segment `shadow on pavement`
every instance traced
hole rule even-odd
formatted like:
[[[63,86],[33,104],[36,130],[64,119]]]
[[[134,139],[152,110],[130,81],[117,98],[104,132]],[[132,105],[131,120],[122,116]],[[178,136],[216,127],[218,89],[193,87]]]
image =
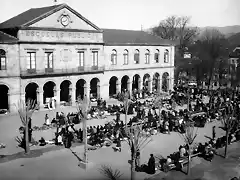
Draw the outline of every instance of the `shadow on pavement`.
[[[0,155],[0,163],[4,163],[7,162],[12,161],[23,158],[34,158],[42,156],[45,152],[46,153],[53,151],[57,151],[66,148],[63,146],[58,146],[52,145],[50,146],[31,150],[29,155],[25,154],[25,152],[24,151],[9,155]],[[74,147],[82,145],[82,143],[75,143],[71,146]],[[71,150],[73,154],[75,153]]]
[[[79,161],[84,161],[75,153],[77,152],[75,152],[70,148],[69,148],[72,153],[78,160]]]

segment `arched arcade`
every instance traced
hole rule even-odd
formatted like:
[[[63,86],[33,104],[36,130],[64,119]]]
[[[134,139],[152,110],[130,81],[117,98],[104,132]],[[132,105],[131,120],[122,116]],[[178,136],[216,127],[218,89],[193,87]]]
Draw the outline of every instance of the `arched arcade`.
[[[4,85],[5,84],[0,84],[1,99],[0,102],[0,109],[9,110],[9,90],[8,86]]]

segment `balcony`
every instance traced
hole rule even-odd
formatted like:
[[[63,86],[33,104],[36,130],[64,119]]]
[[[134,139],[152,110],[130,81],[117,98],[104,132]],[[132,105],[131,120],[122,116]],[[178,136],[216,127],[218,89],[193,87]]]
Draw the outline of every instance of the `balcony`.
[[[55,77],[64,76],[75,75],[88,74],[103,73],[105,69],[105,66],[86,66],[82,67],[71,68],[55,69],[51,69],[33,70],[21,70],[20,76],[21,78],[46,77]]]

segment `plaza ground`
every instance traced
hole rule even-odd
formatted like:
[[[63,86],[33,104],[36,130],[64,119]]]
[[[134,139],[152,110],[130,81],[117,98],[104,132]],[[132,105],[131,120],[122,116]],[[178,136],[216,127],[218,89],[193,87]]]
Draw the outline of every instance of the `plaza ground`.
[[[127,161],[130,160],[130,153],[129,148],[126,142],[122,142],[122,152],[114,152],[112,148],[113,147],[103,148],[93,151],[89,151],[88,156],[92,166],[88,171],[86,171],[78,166],[79,158],[83,158],[83,146],[81,145],[72,147],[71,149],[60,148],[53,145],[52,147],[31,147],[33,153],[32,157],[21,157],[11,155],[23,150],[19,148],[16,148],[15,136],[19,135],[18,129],[21,124],[19,117],[16,115],[9,116],[0,116],[0,142],[7,144],[6,149],[0,149],[0,155],[9,155],[10,159],[6,157],[0,158],[0,179],[6,180],[11,179],[25,180],[58,179],[107,179],[97,171],[103,165],[109,165],[114,169],[120,170],[123,175],[121,179],[130,179],[130,166]],[[231,153],[227,161],[217,156],[211,163],[199,158],[194,158],[192,164],[193,174],[198,177],[204,177],[205,179],[214,180],[217,178],[224,180],[228,180],[230,176],[236,176],[240,169],[237,163],[239,155],[234,153],[240,149],[240,145],[236,143],[231,146],[229,152]],[[177,151],[179,146],[183,144],[183,140],[178,133],[173,132],[171,135],[163,134],[154,135],[151,142],[141,151],[141,164],[147,163],[150,154],[161,155],[165,157],[171,153]],[[136,175],[139,180],[148,178],[152,179],[171,178],[175,178],[183,179],[187,177],[184,174],[180,172],[173,171],[167,174],[158,171],[154,176],[141,172],[137,172]],[[199,128],[196,142],[203,142],[208,140],[206,136],[211,137],[213,125],[219,126],[220,122],[216,121],[206,125],[205,128]],[[33,114],[33,126],[36,125],[41,126],[44,122],[44,117],[47,112],[50,118],[54,117],[56,112],[60,109],[53,111],[42,111]],[[54,130],[47,130],[34,132],[33,136],[37,141],[42,136],[47,139],[50,139],[54,137]],[[92,125],[103,124],[107,121],[112,120],[115,116],[111,116],[106,119],[89,120],[87,124]],[[61,108],[61,111],[66,112],[75,112],[77,108],[71,107],[66,108]],[[222,169],[229,172],[224,175],[216,175],[216,172]],[[217,136],[221,136],[225,133],[221,129],[217,128]],[[121,115],[121,120],[124,120],[124,115]]]

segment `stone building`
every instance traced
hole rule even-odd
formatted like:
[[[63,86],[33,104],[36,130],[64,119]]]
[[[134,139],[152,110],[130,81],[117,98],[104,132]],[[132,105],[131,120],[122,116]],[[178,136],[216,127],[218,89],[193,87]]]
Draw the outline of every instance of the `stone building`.
[[[173,88],[174,68],[174,46],[173,42],[154,36],[142,31],[138,31],[107,29],[101,29],[85,18],[66,4],[60,4],[54,6],[31,9],[0,24],[0,92],[1,96],[0,109],[7,109],[11,112],[16,111],[16,105],[20,100],[35,99],[39,104],[42,109],[48,98],[55,97],[57,105],[62,101],[69,102],[75,102],[76,98],[80,96],[94,96],[106,99],[124,89],[141,89],[144,85],[150,90],[162,90],[166,91]]]

